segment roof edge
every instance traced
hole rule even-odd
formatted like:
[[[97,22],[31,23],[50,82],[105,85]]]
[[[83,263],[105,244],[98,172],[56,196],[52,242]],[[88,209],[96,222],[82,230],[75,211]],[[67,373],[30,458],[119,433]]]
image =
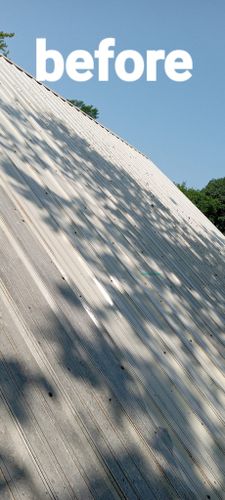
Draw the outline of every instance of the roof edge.
[[[2,58],[8,63],[12,65],[27,76],[32,79],[39,85],[41,85],[47,90],[60,99],[64,102],[66,102],[69,106],[74,108],[88,118],[104,129],[109,133],[118,139],[132,149],[153,163],[150,157],[149,157],[144,153],[136,148],[136,147],[132,145],[126,140],[110,129],[97,120],[93,118],[85,113],[79,108],[70,103],[67,99],[60,94],[56,92],[50,88],[46,85],[39,81],[31,74],[25,70],[20,66],[19,65],[2,54],[0,54],[0,58]]]

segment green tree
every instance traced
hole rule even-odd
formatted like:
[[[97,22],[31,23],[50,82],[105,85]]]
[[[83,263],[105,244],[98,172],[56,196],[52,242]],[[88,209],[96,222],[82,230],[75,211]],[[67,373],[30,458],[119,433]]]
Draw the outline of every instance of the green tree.
[[[84,102],[85,101],[73,99],[75,100],[67,100],[76,107],[80,108],[83,112],[95,119],[97,119],[99,115],[99,110],[91,105],[89,105],[85,104]]]
[[[200,190],[192,188],[188,188],[184,182],[176,186],[205,214],[215,225],[221,232],[225,234],[225,177],[220,179],[212,179],[204,188]]]
[[[217,205],[217,210],[214,219],[214,223],[220,230],[222,232],[225,234],[225,176],[224,178],[214,179],[211,180],[202,191],[203,191],[205,195],[211,197]]]
[[[8,47],[6,41],[7,38],[11,38],[14,37],[15,34],[13,33],[6,33],[2,31],[0,31],[0,53],[7,57],[9,52],[8,49]]]

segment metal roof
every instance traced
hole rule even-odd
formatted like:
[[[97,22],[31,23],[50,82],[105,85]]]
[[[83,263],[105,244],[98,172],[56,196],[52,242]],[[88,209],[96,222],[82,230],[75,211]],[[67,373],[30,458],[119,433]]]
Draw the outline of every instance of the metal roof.
[[[130,499],[225,498],[225,332],[224,328],[225,238],[150,160],[98,123],[88,117],[6,59],[0,57],[0,399],[1,425],[0,430],[0,498],[98,499],[125,498]]]

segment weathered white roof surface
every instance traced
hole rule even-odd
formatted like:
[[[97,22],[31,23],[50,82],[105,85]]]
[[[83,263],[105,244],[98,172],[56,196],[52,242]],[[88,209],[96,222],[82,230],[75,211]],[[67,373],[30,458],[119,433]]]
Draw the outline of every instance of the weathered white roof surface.
[[[164,499],[225,498],[225,364],[224,293],[225,277],[224,260],[225,238],[147,158],[37,82],[1,56],[0,61],[0,400],[0,498],[51,499],[104,499],[119,498]]]

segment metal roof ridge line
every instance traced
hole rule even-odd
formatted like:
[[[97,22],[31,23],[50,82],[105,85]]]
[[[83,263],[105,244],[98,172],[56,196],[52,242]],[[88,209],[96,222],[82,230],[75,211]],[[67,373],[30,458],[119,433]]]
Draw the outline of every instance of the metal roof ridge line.
[[[73,107],[78,111],[97,124],[103,128],[109,133],[120,140],[120,141],[124,143],[133,150],[140,154],[144,157],[149,160],[155,164],[151,159],[151,158],[141,151],[132,145],[127,141],[97,120],[88,115],[79,108],[70,103],[67,99],[60,94],[41,82],[37,80],[34,76],[19,65],[2,54],[0,54],[0,57],[4,59],[6,62],[10,64],[30,78],[34,80],[37,84],[41,85],[47,90],[65,102],[71,107]]]

